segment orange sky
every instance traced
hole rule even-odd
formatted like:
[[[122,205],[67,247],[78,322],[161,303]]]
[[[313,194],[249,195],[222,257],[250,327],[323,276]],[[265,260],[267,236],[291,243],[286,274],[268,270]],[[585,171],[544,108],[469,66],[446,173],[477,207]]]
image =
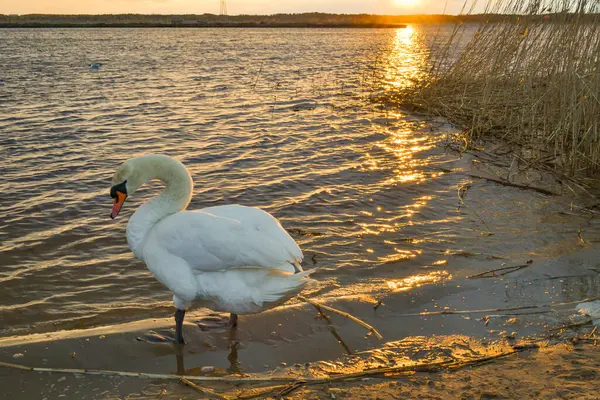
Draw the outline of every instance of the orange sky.
[[[70,14],[135,13],[184,14],[219,13],[219,0],[0,0],[0,13],[7,14],[41,13],[58,14]],[[420,13],[439,14],[443,13],[445,0],[227,0],[229,14],[263,14],[309,12],[314,11],[322,12],[345,13],[400,14],[416,14]],[[464,3],[464,0],[448,0],[447,14],[457,14]]]

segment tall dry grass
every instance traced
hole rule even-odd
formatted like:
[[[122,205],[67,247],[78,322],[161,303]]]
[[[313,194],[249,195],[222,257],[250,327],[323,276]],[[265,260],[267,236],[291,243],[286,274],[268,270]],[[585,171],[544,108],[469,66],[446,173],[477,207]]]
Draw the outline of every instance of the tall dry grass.
[[[464,127],[469,139],[477,139],[492,135],[527,147],[532,158],[544,158],[571,175],[598,176],[600,170],[600,0],[489,0],[485,5],[486,14],[506,14],[503,22],[484,22],[477,26],[462,24],[456,27],[442,54],[435,63],[430,81],[420,83],[415,90],[401,94],[408,101],[442,116]],[[457,57],[454,50],[459,42],[471,34],[471,38]],[[473,10],[478,1],[466,0],[465,11]]]

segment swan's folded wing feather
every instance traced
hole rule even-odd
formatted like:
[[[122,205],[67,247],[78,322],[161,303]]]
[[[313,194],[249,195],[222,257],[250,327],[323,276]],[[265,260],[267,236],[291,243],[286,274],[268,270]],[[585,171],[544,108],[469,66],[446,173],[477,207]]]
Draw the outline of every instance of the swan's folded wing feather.
[[[246,226],[253,226],[264,233],[277,238],[278,243],[286,249],[290,254],[292,258],[302,261],[303,257],[302,251],[294,240],[283,228],[277,219],[270,214],[259,208],[236,205],[225,205],[205,208],[201,211],[218,216],[233,219]]]
[[[185,260],[193,270],[200,272],[221,270],[252,265],[268,268],[292,271],[294,262],[302,257],[302,253],[294,241],[272,216],[260,210],[237,206],[243,210],[227,210],[219,215],[217,207],[202,210],[177,213],[164,219],[154,227],[148,245],[159,246]],[[226,215],[240,213],[237,220]],[[245,210],[248,215],[243,216]]]

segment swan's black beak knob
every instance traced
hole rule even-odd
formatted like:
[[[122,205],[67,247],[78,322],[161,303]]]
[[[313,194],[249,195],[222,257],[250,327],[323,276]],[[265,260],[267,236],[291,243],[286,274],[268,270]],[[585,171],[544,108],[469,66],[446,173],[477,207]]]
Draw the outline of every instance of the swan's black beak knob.
[[[116,185],[111,188],[111,196],[114,200],[112,211],[110,217],[112,219],[116,218],[120,211],[127,197],[127,193],[126,182],[128,181],[124,181],[123,183]]]

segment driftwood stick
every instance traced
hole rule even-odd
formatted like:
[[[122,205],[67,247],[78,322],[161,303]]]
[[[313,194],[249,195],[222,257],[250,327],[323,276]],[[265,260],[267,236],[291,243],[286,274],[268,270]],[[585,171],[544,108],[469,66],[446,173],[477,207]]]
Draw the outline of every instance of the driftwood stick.
[[[573,339],[572,337],[572,342],[576,343],[579,342],[590,343],[594,343],[598,340],[596,338],[578,337],[574,337]]]
[[[314,305],[317,310],[321,316],[329,325],[329,329],[332,334],[337,341],[341,344],[344,349],[348,354],[352,354],[352,351],[350,349],[343,340],[334,327],[330,319],[323,311],[320,306],[318,306]]]
[[[297,381],[292,383],[284,387],[280,390],[275,393],[275,398],[282,398],[282,397],[287,395],[303,386],[307,384],[308,382],[303,380],[299,380]]]
[[[279,391],[289,386],[290,385],[278,385],[274,386],[269,386],[265,387],[253,388],[248,389],[237,395],[237,399],[247,400],[262,397],[266,397],[276,391]]]
[[[529,263],[530,264],[525,264],[521,265],[505,267],[491,270],[481,273],[467,277],[467,279],[481,278],[485,278],[503,276],[513,272],[519,271],[520,270],[531,266],[533,264]],[[497,275],[496,273],[501,271],[506,271]]]
[[[220,394],[217,393],[212,390],[198,386],[198,385],[185,378],[183,378],[179,381],[181,382],[187,386],[188,386],[203,394],[223,400],[229,400],[229,398]]]
[[[355,317],[350,314],[336,309],[316,302],[313,300],[306,298],[302,296],[298,296],[297,298],[314,306],[317,310],[322,309],[329,311],[344,317],[360,325],[374,334],[380,341],[383,337],[375,328],[363,321]]]
[[[3,362],[0,361],[0,366],[8,368],[23,370],[30,371],[34,371],[34,368],[21,365]]]
[[[486,357],[463,361],[452,361],[418,364],[409,366],[386,367],[322,378],[289,378],[267,377],[243,378],[181,376],[165,374],[150,374],[134,372],[92,370],[80,369],[40,368],[0,362],[0,366],[15,369],[42,372],[53,372],[60,373],[131,377],[160,379],[179,380],[185,384],[203,393],[223,399],[229,398],[207,389],[202,388],[192,382],[192,380],[216,383],[220,382],[234,384],[245,383],[288,382],[288,385],[282,385],[256,390],[255,395],[237,396],[245,399],[263,396],[276,390],[278,395],[282,396],[305,385],[314,385],[353,380],[363,377],[406,372],[435,372],[441,369],[448,369],[452,370],[470,366],[479,365],[516,354],[536,347],[534,343],[523,346],[515,346],[509,351]]]
[[[448,369],[458,369],[470,366],[477,365],[485,364],[498,359],[507,357],[524,351],[529,348],[513,348],[513,350],[495,355],[473,360],[452,364],[448,366]]]
[[[522,310],[541,309],[547,309],[586,302],[600,300],[600,296],[569,302],[541,305],[536,305],[515,307],[491,309],[462,310],[448,311],[447,310],[441,311],[435,311],[415,313],[403,314],[396,315],[396,317],[412,317],[423,316],[446,315],[469,314],[486,314],[496,312],[501,312]]]
[[[501,312],[525,310],[548,309],[575,304],[600,300],[600,296],[589,298],[579,300],[553,304],[537,305],[514,307],[505,308],[487,309],[463,310],[458,310],[428,311],[416,313],[399,314],[395,317],[413,317],[426,316],[449,315],[474,314],[486,314],[496,312]],[[522,313],[509,314],[512,315],[519,315]],[[541,311],[538,313],[549,312],[549,310],[547,311]],[[529,312],[524,314],[530,314]]]
[[[400,314],[396,316],[400,317],[430,316],[439,315],[449,315],[472,314],[485,314],[495,312],[515,311],[520,310],[525,310],[542,308],[546,308],[548,306],[523,306],[519,307],[502,308],[494,309],[487,309],[465,310],[457,310],[453,311],[449,310],[439,311],[427,311],[418,313]]]
[[[492,235],[493,234],[490,227],[477,211],[464,202],[464,198],[466,194],[466,192],[470,189],[471,185],[469,184],[465,184],[467,185],[463,185],[458,188],[458,198],[459,202],[458,207],[459,211],[461,206],[464,206],[473,212],[478,219],[483,223],[488,230],[487,235]]]
[[[593,323],[594,322],[590,319],[579,322],[565,325],[549,329],[548,331],[555,331],[564,330],[572,328],[577,327],[588,325]]]
[[[461,361],[448,361],[442,362],[421,364],[410,366],[387,367],[368,370],[347,374],[341,374],[337,376],[306,382],[311,385],[356,379],[369,376],[394,373],[411,372],[434,372],[443,369],[457,369],[475,365],[478,365],[509,356],[537,347],[532,345],[527,346],[515,346],[509,351],[486,357],[471,360]]]
[[[107,370],[83,369],[50,368],[42,367],[32,367],[4,362],[0,361],[0,367],[38,372],[43,372],[71,374],[110,376],[132,377],[137,378],[172,380],[178,380],[185,379],[190,381],[205,382],[212,382],[216,383],[221,382],[234,384],[241,383],[281,382],[295,382],[297,379],[286,377],[254,377],[250,378],[236,377],[218,377],[196,376],[184,376],[172,374],[163,374],[135,372]]]
[[[504,186],[513,187],[525,190],[532,190],[537,192],[543,194],[550,196],[558,196],[559,194],[553,192],[545,189],[533,186],[516,184],[503,179],[503,180],[472,174],[466,174],[467,176],[478,179],[481,179],[496,183]]]

